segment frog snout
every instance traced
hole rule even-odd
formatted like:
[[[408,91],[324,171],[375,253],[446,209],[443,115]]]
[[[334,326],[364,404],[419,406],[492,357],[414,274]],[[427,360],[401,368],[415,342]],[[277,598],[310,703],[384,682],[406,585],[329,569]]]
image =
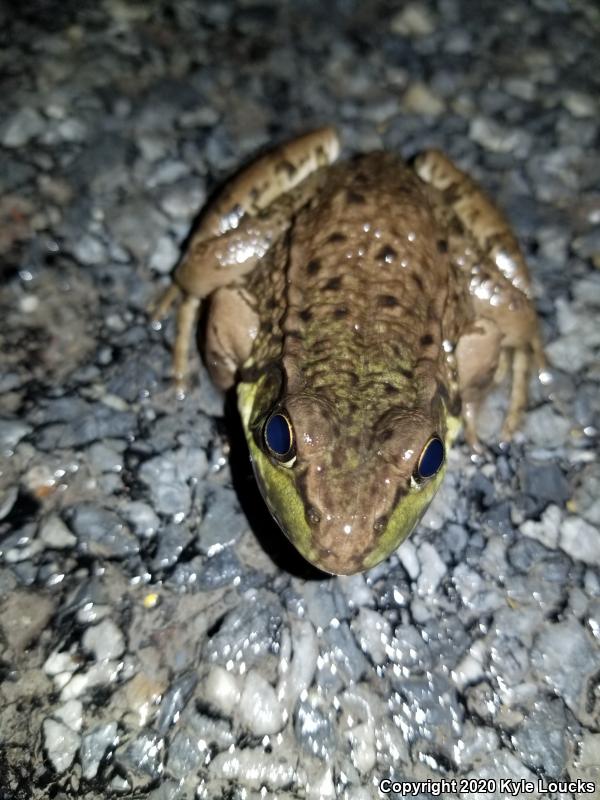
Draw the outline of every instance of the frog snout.
[[[376,542],[376,532],[372,515],[346,508],[336,512],[323,510],[316,516],[314,508],[308,517],[312,516],[312,541],[318,551],[319,567],[334,574],[351,574],[362,571],[364,558],[370,553]]]

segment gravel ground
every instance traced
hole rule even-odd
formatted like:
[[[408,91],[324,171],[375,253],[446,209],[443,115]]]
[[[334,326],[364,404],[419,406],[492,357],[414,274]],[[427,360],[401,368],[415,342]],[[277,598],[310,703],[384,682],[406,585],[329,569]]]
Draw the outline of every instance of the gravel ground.
[[[551,779],[593,781],[600,797],[600,466],[597,459],[600,404],[600,180],[599,135],[600,11],[596,0],[372,2],[298,0],[46,2],[27,0],[15,11],[0,10],[0,254],[2,262],[0,412],[0,787],[1,799],[149,797],[155,800],[194,798],[377,798],[379,780],[491,779],[468,787],[470,798],[509,796],[499,779],[532,780],[536,797]],[[440,146],[484,184],[504,207],[528,253],[544,335],[556,372],[551,392],[536,386],[522,432],[508,450],[493,445],[504,397],[491,397],[481,429],[489,448],[477,464],[464,445],[455,448],[444,486],[415,535],[394,556],[364,576],[325,579],[310,572],[276,531],[255,489],[235,413],[201,373],[185,401],[176,401],[169,377],[172,321],[153,331],[145,311],[167,279],[205,196],[260,148],[326,122],[339,126],[347,153],[381,147],[409,156],[427,146]],[[441,786],[432,785],[391,795],[430,798]],[[553,798],[594,797],[565,787]]]

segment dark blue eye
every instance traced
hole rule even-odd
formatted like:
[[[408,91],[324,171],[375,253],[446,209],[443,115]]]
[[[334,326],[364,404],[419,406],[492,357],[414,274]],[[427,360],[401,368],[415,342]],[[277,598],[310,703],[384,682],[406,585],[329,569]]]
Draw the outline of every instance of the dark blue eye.
[[[445,455],[444,446],[441,440],[437,437],[432,437],[423,450],[418,463],[417,470],[418,477],[422,479],[426,479],[435,475],[439,470],[443,464]]]
[[[293,437],[291,425],[287,417],[281,413],[274,413],[266,422],[264,430],[264,439],[267,447],[273,456],[280,459],[289,455],[292,449]]]

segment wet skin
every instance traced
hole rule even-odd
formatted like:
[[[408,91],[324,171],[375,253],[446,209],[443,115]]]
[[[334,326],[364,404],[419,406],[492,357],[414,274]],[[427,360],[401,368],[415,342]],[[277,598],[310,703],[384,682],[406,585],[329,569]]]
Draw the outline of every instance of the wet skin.
[[[440,486],[445,467],[444,453],[463,421],[467,442],[476,447],[475,418],[482,396],[508,372],[510,379],[510,401],[501,437],[508,440],[516,428],[526,404],[529,371],[546,369],[526,264],[506,221],[480,188],[438,151],[423,152],[410,167],[394,155],[376,151],[334,165],[340,148],[335,132],[327,127],[294,140],[271,152],[240,173],[207,208],[155,316],[161,317],[175,299],[180,298],[174,360],[176,382],[185,386],[189,348],[201,302],[206,318],[205,360],[215,384],[226,390],[237,383],[238,404],[258,484],[271,512],[289,539],[309,562],[330,573],[350,574],[371,568],[392,553],[411,532]]]

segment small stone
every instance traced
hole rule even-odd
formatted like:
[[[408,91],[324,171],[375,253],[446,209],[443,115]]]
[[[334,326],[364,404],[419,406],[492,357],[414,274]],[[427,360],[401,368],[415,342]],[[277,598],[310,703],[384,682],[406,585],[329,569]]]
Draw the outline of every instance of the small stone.
[[[52,513],[41,525],[39,534],[43,542],[51,548],[56,549],[63,549],[73,547],[77,540],[73,533],[69,529],[63,521],[56,515]]]
[[[170,159],[158,164],[147,181],[148,188],[154,188],[162,184],[168,183],[172,183],[188,174],[188,167],[184,162]]]
[[[284,722],[281,708],[273,687],[255,670],[251,670],[247,675],[241,693],[239,704],[239,713],[241,722],[249,731],[258,736],[276,733],[282,729]]]
[[[205,452],[196,448],[181,448],[170,453],[155,457],[143,463],[139,473],[140,478],[147,486],[151,494],[154,507],[159,513],[170,514],[182,514],[187,515],[191,506],[191,491],[188,482],[191,478],[198,480],[205,475],[208,466]]]
[[[416,548],[411,540],[406,540],[397,551],[398,557],[402,565],[411,579],[415,581],[419,574],[420,566]]]
[[[19,490],[17,486],[8,487],[0,488],[0,520],[1,520],[8,516],[17,501]]]
[[[555,505],[549,505],[543,513],[540,521],[526,520],[520,527],[521,532],[525,535],[535,539],[540,542],[546,547],[554,549],[558,546],[562,516],[561,510]]]
[[[567,518],[562,525],[560,544],[561,548],[572,558],[590,565],[600,566],[600,530],[578,517],[573,516]]]
[[[392,639],[392,632],[390,624],[382,615],[370,609],[360,608],[357,616],[352,621],[350,626],[363,652],[368,655],[375,664],[384,664],[388,657],[388,653]]]
[[[95,237],[89,234],[84,234],[81,238],[76,241],[73,247],[73,254],[82,265],[90,266],[100,264],[106,261],[107,257],[106,249],[102,242]]]
[[[237,542],[248,529],[248,521],[239,509],[235,496],[231,490],[220,487],[209,493],[206,499],[206,510],[198,530],[197,545],[199,551],[207,555],[213,555],[223,548]]]
[[[165,755],[165,742],[163,738],[158,736],[152,731],[142,732],[137,738],[118,748],[115,753],[115,764],[127,773],[128,778],[135,788],[140,789],[149,785],[159,778],[163,770],[163,763]]]
[[[245,572],[235,552],[232,548],[225,548],[217,552],[206,560],[198,576],[198,580],[197,584],[199,589],[209,591],[230,584],[241,576]]]
[[[165,735],[174,721],[178,719],[189,700],[196,686],[198,678],[195,672],[187,672],[177,678],[173,684],[162,697],[159,714],[156,724],[156,728],[159,734]]]
[[[297,777],[296,766],[288,761],[282,756],[267,753],[262,748],[237,748],[232,752],[219,752],[210,762],[208,769],[209,776],[214,780],[234,782],[245,787],[261,790],[265,787],[273,792],[280,792],[293,785]]]
[[[569,485],[559,465],[553,462],[547,463],[536,461],[524,461],[520,467],[519,472],[521,484],[524,493],[528,494],[536,500],[544,502],[551,502],[557,504],[562,504],[567,501],[570,495]]]
[[[471,139],[491,152],[504,153],[523,149],[528,150],[530,145],[530,135],[523,131],[506,128],[498,124],[494,120],[482,117],[476,117],[471,122],[469,131],[469,135]]]
[[[578,91],[569,90],[564,93],[562,100],[565,107],[573,116],[578,118],[587,117],[593,117],[597,115],[598,111],[598,105],[596,101],[591,95]]]
[[[598,653],[594,642],[577,620],[569,619],[568,621],[546,625],[536,638],[531,655],[531,662],[538,679],[549,686],[560,696],[575,715],[586,724],[598,724],[598,720],[585,708],[588,700],[585,690],[588,678],[598,670]]]
[[[550,405],[546,405],[532,411],[525,417],[524,431],[527,437],[536,445],[553,449],[564,446],[567,440],[571,426],[571,422],[555,412]]]
[[[205,193],[202,187],[196,181],[176,184],[168,189],[163,196],[160,204],[162,209],[170,218],[178,220],[190,220],[196,215],[203,204],[205,200]]]
[[[22,421],[11,419],[0,419],[0,451],[13,451],[19,441],[33,431],[32,426]]]
[[[442,99],[425,84],[421,82],[415,82],[409,86],[402,99],[403,107],[409,112],[434,117],[438,116],[443,113],[445,109],[445,105]]]
[[[132,524],[137,535],[146,538],[150,538],[154,536],[159,528],[160,524],[160,519],[153,509],[148,504],[141,501],[130,501],[124,508],[124,514],[130,523]]]
[[[428,8],[424,5],[417,2],[411,2],[404,5],[401,11],[394,15],[390,22],[390,29],[393,33],[406,36],[419,37],[423,37],[431,34],[435,29],[435,20]]]
[[[71,699],[79,697],[89,690],[99,686],[110,684],[115,682],[122,668],[122,664],[108,661],[103,661],[92,664],[85,672],[77,672],[64,686],[61,691],[60,697],[62,701],[67,701]]]
[[[97,774],[101,762],[108,748],[118,745],[117,726],[117,722],[110,722],[98,726],[82,737],[81,745],[79,753],[79,757],[82,767],[82,771],[83,777],[87,780],[92,780]]]
[[[390,644],[386,649],[390,661],[408,670],[413,674],[424,672],[431,667],[431,655],[426,642],[416,628],[409,625],[399,625],[395,630]]]
[[[46,122],[38,111],[30,107],[23,107],[8,119],[2,134],[2,146],[9,148],[16,148],[21,147],[33,139],[37,138],[44,130],[46,126]]]
[[[219,666],[213,666],[210,671],[203,685],[203,696],[206,701],[225,717],[231,717],[236,707],[238,706],[241,693],[239,677]]]
[[[179,249],[170,237],[165,235],[160,237],[156,243],[154,250],[150,257],[149,264],[150,268],[161,274],[166,274],[170,273],[177,262],[180,254]]]
[[[326,707],[316,693],[310,692],[306,698],[299,701],[294,716],[294,732],[298,742],[305,752],[323,761],[329,761],[337,749],[336,727],[333,722],[331,709]]]
[[[43,724],[44,747],[53,766],[56,772],[61,773],[66,771],[72,764],[80,743],[80,737],[64,723],[47,718]]]
[[[313,626],[309,621],[290,616],[291,650],[287,649],[285,631],[282,635],[281,660],[279,665],[280,677],[277,687],[277,696],[289,712],[294,708],[299,697],[306,691],[313,681],[319,655],[319,648],[317,636]]]
[[[419,548],[419,559],[421,566],[420,573],[417,580],[417,591],[421,596],[431,595],[435,592],[446,572],[446,566],[435,549],[431,544],[424,542]]]
[[[62,673],[73,673],[80,665],[79,659],[75,658],[70,652],[55,652],[49,655],[44,664],[44,670],[48,676],[55,676]]]
[[[55,717],[66,724],[72,730],[78,733],[81,729],[83,722],[83,706],[81,701],[76,699],[71,699],[63,705],[57,708],[54,714]]]
[[[38,637],[48,624],[54,613],[55,606],[52,598],[42,592],[19,589],[8,595],[0,606],[0,628],[7,646],[15,653],[20,654]]]
[[[353,765],[364,775],[368,775],[375,766],[377,752],[376,748],[375,735],[373,723],[369,722],[359,724],[347,731],[345,735],[351,746],[351,757]]]
[[[88,552],[93,556],[123,558],[139,551],[139,543],[136,539],[113,511],[97,507],[90,504],[81,504],[76,508],[73,518],[72,524],[82,549]]]
[[[120,629],[110,619],[106,619],[97,624],[87,629],[84,634],[82,640],[82,644],[85,650],[94,655],[97,661],[119,658],[123,653],[125,649],[125,643],[123,635]]]

